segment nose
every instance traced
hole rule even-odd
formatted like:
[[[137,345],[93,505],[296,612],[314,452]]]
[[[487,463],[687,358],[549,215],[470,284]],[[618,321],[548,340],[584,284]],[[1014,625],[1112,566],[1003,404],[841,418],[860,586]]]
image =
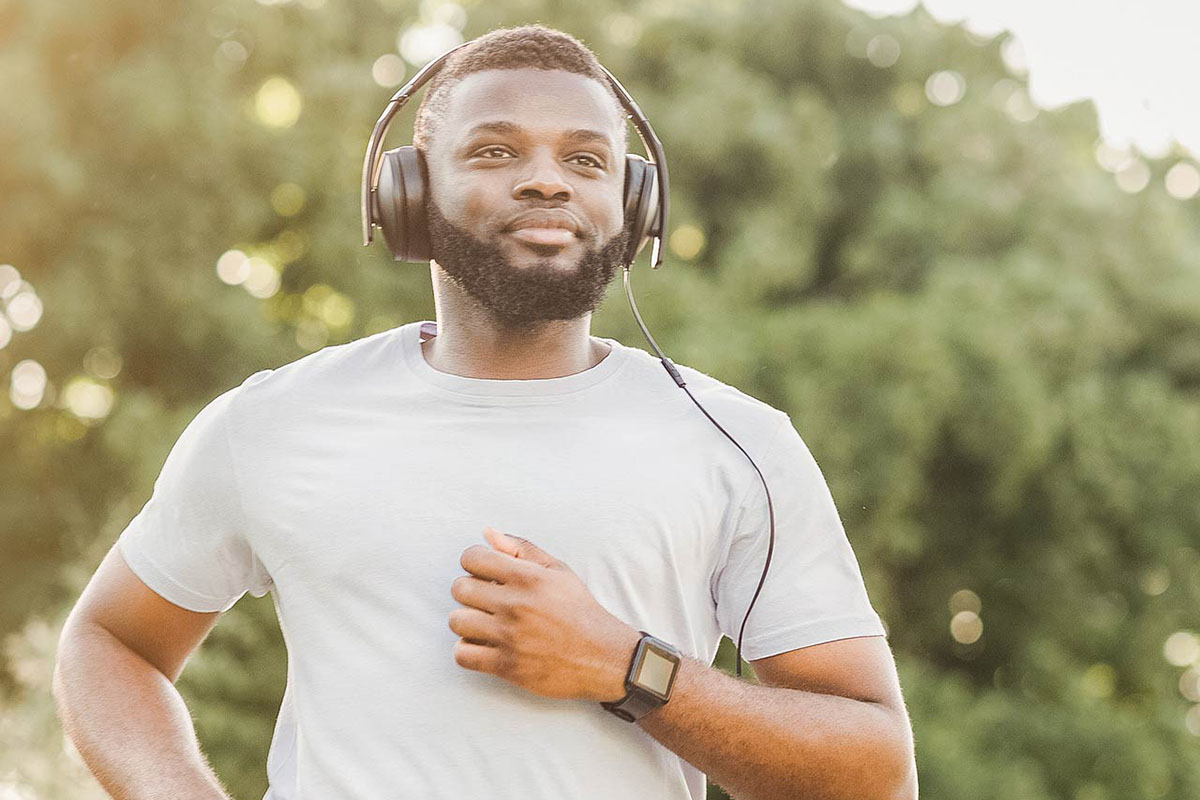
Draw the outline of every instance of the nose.
[[[528,171],[513,186],[513,197],[517,199],[526,199],[534,197],[545,199],[556,199],[566,202],[572,198],[572,187],[564,180],[561,168],[554,154],[539,149],[530,157]]]

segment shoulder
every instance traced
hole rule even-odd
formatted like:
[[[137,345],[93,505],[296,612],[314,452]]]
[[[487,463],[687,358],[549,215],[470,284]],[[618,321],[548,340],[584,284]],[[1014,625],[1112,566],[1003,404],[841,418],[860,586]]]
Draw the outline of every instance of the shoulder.
[[[303,395],[308,392],[348,389],[348,382],[378,376],[377,368],[395,368],[398,355],[395,345],[399,329],[390,329],[341,344],[333,344],[280,366],[264,369],[252,374],[236,388],[240,402],[250,402],[254,399],[280,399],[298,391]]]
[[[328,346],[285,364],[255,372],[228,393],[234,403],[246,413],[275,413],[325,399],[335,398],[378,379],[379,375],[390,369],[397,369],[399,328],[394,328],[341,344]]]

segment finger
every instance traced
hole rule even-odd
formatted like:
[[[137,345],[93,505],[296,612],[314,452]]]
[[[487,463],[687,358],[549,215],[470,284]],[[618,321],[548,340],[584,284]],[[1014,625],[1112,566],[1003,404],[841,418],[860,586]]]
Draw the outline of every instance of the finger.
[[[470,608],[456,608],[450,612],[448,623],[451,630],[469,641],[482,644],[501,644],[504,640],[503,631],[497,619],[492,615],[478,609]]]
[[[510,593],[511,589],[507,590],[500,584],[493,583],[473,576],[465,575],[456,578],[451,585],[451,594],[454,599],[466,606],[472,607],[488,613],[496,613],[504,602],[506,594]]]
[[[544,567],[555,568],[559,566],[561,562],[527,539],[498,531],[490,527],[485,527],[484,536],[497,550],[507,553],[518,559],[537,564]]]
[[[501,654],[499,648],[459,640],[454,646],[453,655],[455,662],[462,667],[476,671],[497,674],[500,668]]]
[[[473,545],[465,549],[460,559],[461,566],[470,573],[482,579],[508,583],[520,584],[536,574],[537,565],[523,561],[513,556],[490,549],[482,545]]]

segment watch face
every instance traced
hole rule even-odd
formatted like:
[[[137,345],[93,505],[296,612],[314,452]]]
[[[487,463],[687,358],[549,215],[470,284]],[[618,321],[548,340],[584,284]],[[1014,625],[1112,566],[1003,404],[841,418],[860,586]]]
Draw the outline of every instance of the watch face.
[[[644,656],[634,678],[634,683],[664,699],[666,698],[677,663],[674,658],[657,647],[651,642],[647,641],[645,645]]]

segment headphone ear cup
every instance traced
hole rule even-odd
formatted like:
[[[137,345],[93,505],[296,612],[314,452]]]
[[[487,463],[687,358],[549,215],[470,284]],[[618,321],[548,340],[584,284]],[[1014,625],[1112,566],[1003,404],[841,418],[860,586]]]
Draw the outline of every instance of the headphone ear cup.
[[[657,168],[653,163],[636,154],[627,154],[624,199],[625,224],[630,229],[630,240],[624,264],[630,265],[644,246],[657,233],[658,223]]]
[[[375,194],[375,219],[382,232],[395,261],[427,262],[431,257],[425,202],[427,195],[427,171],[422,153],[415,146],[407,145],[383,153],[377,188]]]

